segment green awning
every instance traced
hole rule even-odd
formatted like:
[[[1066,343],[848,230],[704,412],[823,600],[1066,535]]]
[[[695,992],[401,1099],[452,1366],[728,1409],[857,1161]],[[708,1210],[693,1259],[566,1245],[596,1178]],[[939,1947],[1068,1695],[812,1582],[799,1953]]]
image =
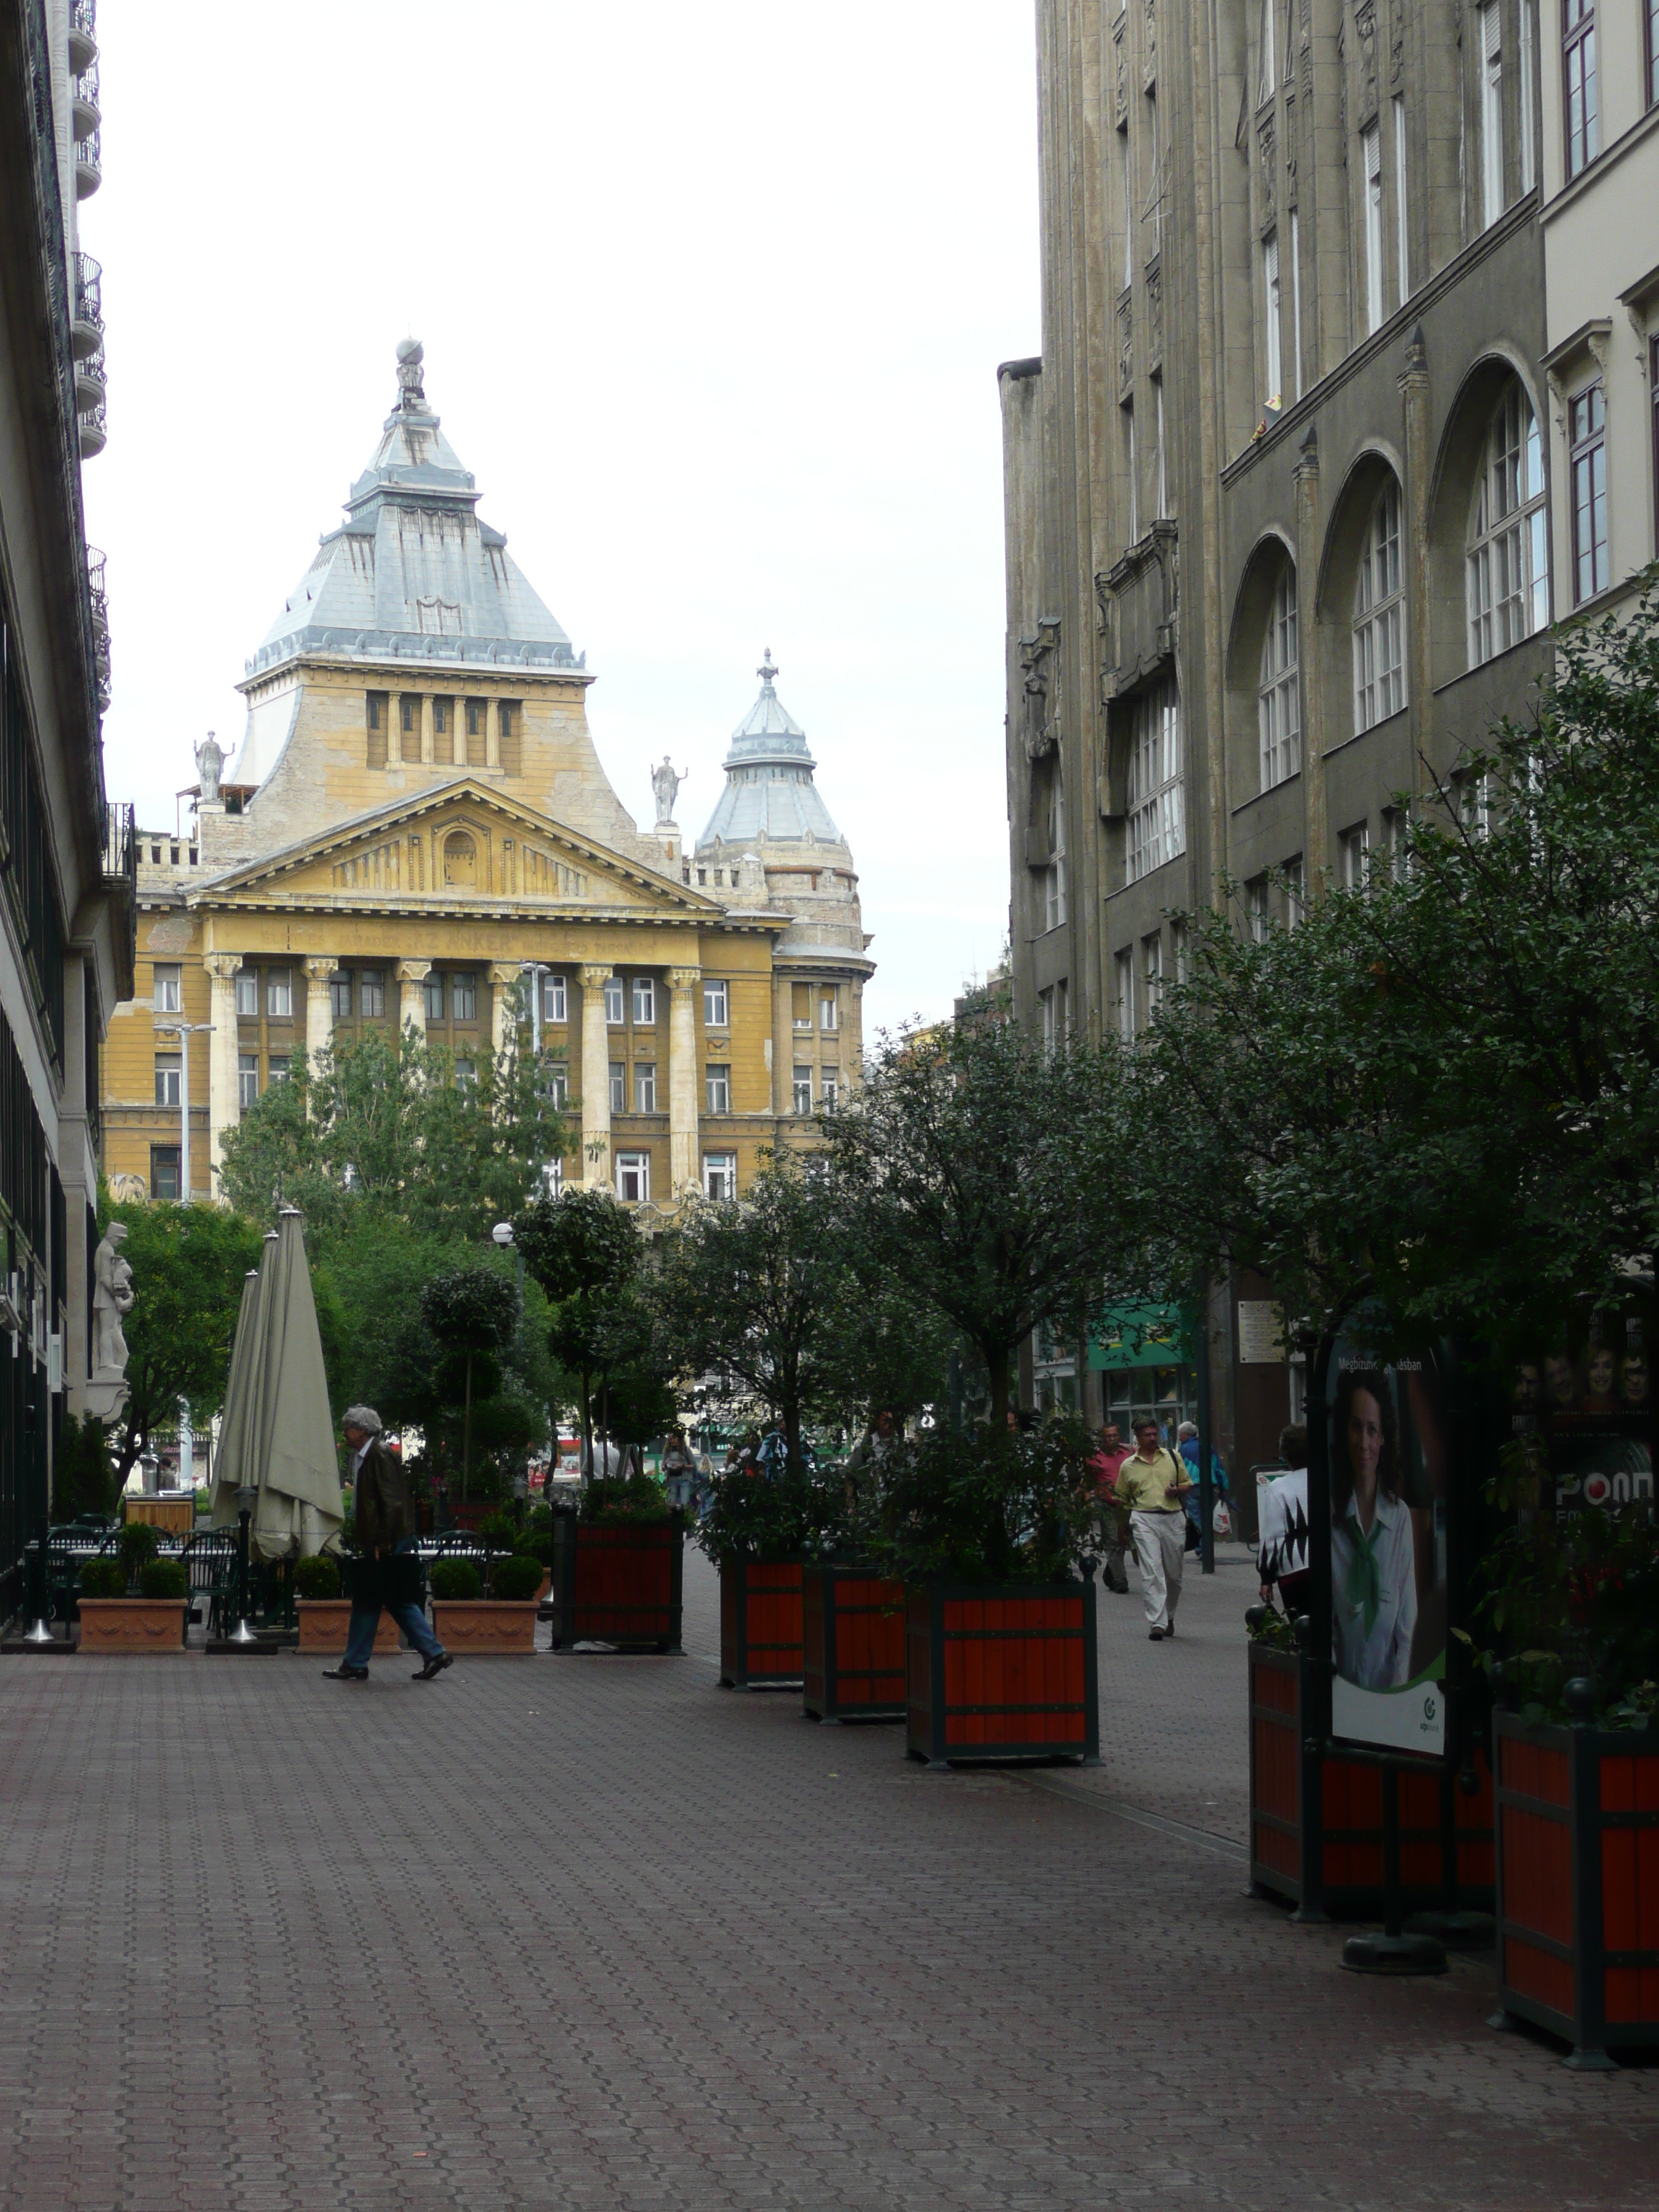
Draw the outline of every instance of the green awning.
[[[1188,1364],[1192,1352],[1190,1316],[1177,1306],[1146,1303],[1106,1308],[1090,1330],[1088,1364],[1092,1370],[1143,1368]]]

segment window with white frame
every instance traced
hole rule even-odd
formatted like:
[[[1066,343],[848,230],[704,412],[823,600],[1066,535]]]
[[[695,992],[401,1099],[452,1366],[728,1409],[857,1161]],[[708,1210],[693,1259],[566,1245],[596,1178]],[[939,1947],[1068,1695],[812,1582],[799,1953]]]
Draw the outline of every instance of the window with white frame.
[[[703,986],[705,1027],[709,1029],[724,1030],[729,1026],[729,987],[726,981],[705,979]]]
[[[1284,867],[1286,927],[1293,930],[1304,916],[1305,908],[1304,864],[1302,855],[1298,854],[1288,860]]]
[[[1470,666],[1477,666],[1547,625],[1549,592],[1541,438],[1534,410],[1518,379],[1508,383],[1489,421],[1470,517],[1466,569]]]
[[[1170,950],[1170,972],[1176,983],[1185,983],[1188,979],[1188,925],[1182,918],[1171,919],[1169,927]]]
[[[1480,38],[1480,95],[1483,222],[1487,227],[1498,220],[1504,209],[1504,78],[1500,0],[1486,0],[1479,10]]]
[[[1394,142],[1395,204],[1398,300],[1402,305],[1410,295],[1410,271],[1407,177],[1408,170],[1405,101],[1403,94],[1395,94],[1391,102]]]
[[[1156,497],[1155,519],[1164,519],[1169,514],[1164,380],[1160,373],[1152,379],[1155,404],[1156,453],[1155,489]]]
[[[605,980],[604,986],[605,1017],[608,1026],[622,1025],[625,1017],[624,988],[622,978],[614,975]]]
[[[156,963],[153,971],[153,1012],[177,1014],[181,1012],[181,965]]]
[[[1134,700],[1127,782],[1127,872],[1128,882],[1139,880],[1185,851],[1182,735],[1179,694],[1171,678]]]
[[[1385,811],[1383,816],[1383,832],[1386,864],[1390,878],[1397,881],[1403,880],[1408,872],[1408,849],[1406,842],[1409,826],[1409,817],[1406,809],[1392,806]]]
[[[238,1016],[257,1018],[259,1008],[258,973],[256,969],[246,968],[238,972],[234,979],[235,1010]]]
[[[1368,333],[1378,330],[1383,319],[1383,227],[1381,137],[1379,125],[1374,121],[1361,132],[1362,214],[1364,222],[1365,327]]]
[[[1269,886],[1267,876],[1263,875],[1252,879],[1245,887],[1245,907],[1248,933],[1251,941],[1259,945],[1265,941],[1267,933],[1269,917]]]
[[[1276,90],[1277,77],[1274,26],[1274,0],[1262,0],[1258,61],[1258,106],[1269,100]]]
[[[1046,797],[1046,833],[1050,858],[1047,867],[1042,871],[1042,929],[1051,930],[1064,924],[1066,919],[1066,812],[1061,771],[1056,757],[1048,781]]]
[[[634,1066],[635,1091],[635,1112],[641,1114],[649,1114],[656,1112],[656,1065],[649,1062],[635,1062]]]
[[[632,992],[633,1002],[633,1019],[635,1026],[653,1026],[655,1022],[653,980],[647,976],[635,976],[633,980]]]
[[[623,1152],[617,1154],[616,1159],[617,1194],[626,1203],[647,1203],[650,1197],[650,1155],[644,1152]]]
[[[1299,214],[1293,209],[1290,214],[1290,247],[1291,293],[1292,382],[1292,398],[1300,398],[1303,386],[1303,340],[1299,238]]]
[[[1535,27],[1534,0],[1518,0],[1518,114],[1520,169],[1520,186],[1522,193],[1531,191],[1536,181],[1536,135],[1537,126],[1534,46]]]
[[[1128,519],[1128,543],[1134,544],[1139,540],[1139,468],[1133,403],[1131,398],[1123,403],[1120,410],[1124,422],[1127,450],[1127,478]]]
[[[1583,602],[1607,587],[1608,576],[1605,398],[1599,380],[1570,399],[1568,407],[1575,604]]]
[[[539,1173],[544,1193],[549,1197],[556,1198],[562,1193],[564,1179],[564,1164],[562,1157],[557,1157],[544,1164]]]
[[[1261,252],[1263,273],[1265,383],[1267,404],[1277,408],[1282,404],[1282,355],[1281,337],[1282,304],[1278,234],[1275,230],[1262,243]]]
[[[1490,836],[1492,816],[1492,781],[1488,775],[1468,775],[1459,780],[1458,796],[1460,817],[1466,834],[1472,842],[1483,842]]]
[[[1363,890],[1365,884],[1369,845],[1368,824],[1362,823],[1341,832],[1339,841],[1340,878],[1343,887],[1351,890]]]
[[[155,1085],[155,1103],[160,1107],[179,1108],[181,1099],[181,1056],[178,1052],[157,1054],[155,1058],[154,1075]]]
[[[618,1061],[611,1061],[608,1065],[610,1109],[612,1115],[619,1115],[626,1111],[626,1063]]]
[[[833,1112],[838,1104],[840,1090],[840,1073],[837,1067],[825,1066],[820,1070],[819,1091],[821,1109],[826,1112]]]
[[[705,1091],[706,1111],[711,1114],[726,1114],[731,1112],[731,1068],[729,1064],[710,1063],[705,1066]]]
[[[562,1109],[566,1106],[568,1096],[568,1062],[563,1060],[548,1060],[544,1062],[541,1083],[542,1095],[553,1108]]]
[[[1045,1049],[1053,1050],[1062,1042],[1067,1031],[1069,1012],[1067,981],[1063,981],[1038,994],[1038,1009],[1042,1038]]]
[[[1269,790],[1300,771],[1301,757],[1297,574],[1294,566],[1286,561],[1281,568],[1263,641],[1259,681],[1259,720],[1261,789]]]
[[[1569,179],[1577,176],[1600,154],[1599,93],[1595,0],[1563,0],[1563,86],[1565,106],[1566,167]]]
[[[291,971],[288,969],[273,969],[266,971],[266,1012],[269,1019],[289,1020],[292,1016],[292,994]]]
[[[1117,1024],[1120,1036],[1127,1043],[1133,1041],[1136,1027],[1135,991],[1133,951],[1126,949],[1116,953],[1114,961]]]
[[[1144,938],[1141,947],[1141,986],[1145,1019],[1150,1023],[1158,1012],[1162,1003],[1164,983],[1164,943],[1161,931]]]
[[[1363,733],[1400,710],[1405,703],[1404,644],[1404,608],[1400,539],[1401,505],[1398,482],[1390,476],[1373,506],[1362,543],[1356,585],[1352,631],[1356,735]]]
[[[703,1155],[703,1186],[705,1197],[712,1202],[732,1202],[737,1197],[737,1156],[731,1152],[713,1152]]]
[[[837,1031],[839,1024],[838,997],[834,989],[821,990],[819,1000],[821,1032],[829,1033]]]
[[[244,1114],[256,1104],[260,1094],[259,1074],[259,1058],[257,1053],[240,1053],[238,1057],[238,1084],[239,1108]]]
[[[568,1019],[568,997],[567,977],[562,974],[548,974],[542,978],[544,1021],[556,1024],[565,1024]]]
[[[475,1063],[471,1058],[459,1058],[453,1063],[453,1073],[456,1087],[462,1089],[470,1089],[476,1086],[477,1073]]]
[[[810,1066],[794,1065],[793,1072],[793,1109],[795,1115],[800,1116],[810,1115],[812,1110],[812,1071]]]

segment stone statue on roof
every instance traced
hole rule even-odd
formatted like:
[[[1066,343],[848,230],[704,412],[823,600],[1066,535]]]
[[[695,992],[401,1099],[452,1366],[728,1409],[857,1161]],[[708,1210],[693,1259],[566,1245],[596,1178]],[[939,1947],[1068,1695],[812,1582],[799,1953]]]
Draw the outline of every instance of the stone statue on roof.
[[[220,798],[220,780],[226,757],[213,732],[210,731],[203,742],[193,748],[200,783],[200,797],[204,804],[218,804]]]
[[[399,406],[406,410],[425,408],[422,371],[423,348],[421,343],[410,337],[398,343],[397,349],[397,374],[399,390]]]
[[[678,775],[672,769],[670,755],[665,753],[660,764],[653,769],[651,778],[657,810],[656,827],[662,828],[673,826],[673,814],[678,789],[689,777],[689,771]]]

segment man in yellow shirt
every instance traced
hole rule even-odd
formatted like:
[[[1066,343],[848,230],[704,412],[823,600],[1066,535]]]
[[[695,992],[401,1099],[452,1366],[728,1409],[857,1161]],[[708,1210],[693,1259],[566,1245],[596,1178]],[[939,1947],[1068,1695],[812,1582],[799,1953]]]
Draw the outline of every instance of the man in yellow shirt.
[[[1136,1451],[1121,1463],[1115,1483],[1119,1504],[1128,1508],[1136,1559],[1141,1572],[1150,1640],[1160,1641],[1174,1635],[1173,1618],[1182,1586],[1185,1534],[1184,1494],[1194,1486],[1182,1461],[1161,1443],[1158,1423],[1148,1416],[1134,1423]]]

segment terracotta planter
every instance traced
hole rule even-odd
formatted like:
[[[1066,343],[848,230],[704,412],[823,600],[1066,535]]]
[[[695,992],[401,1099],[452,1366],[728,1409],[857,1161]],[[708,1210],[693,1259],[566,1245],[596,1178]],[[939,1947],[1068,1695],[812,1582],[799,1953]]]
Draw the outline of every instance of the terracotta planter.
[[[185,1650],[186,1601],[177,1600],[115,1599],[79,1600],[81,1653],[114,1656],[181,1654]]]
[[[1091,1584],[1066,1580],[1032,1583],[975,1584],[937,1581],[906,1588],[907,1753],[937,1767],[965,1762],[1072,1757],[1092,1765],[1098,1762],[1098,1719],[1095,1601]]]
[[[1659,2045],[1659,1731],[1601,1731],[1587,1726],[1528,1727],[1508,1713],[1496,1715],[1498,1834],[1499,2026],[1511,2014],[1544,2027],[1571,2043],[1569,2067],[1608,2069],[1613,2048]]]
[[[906,1709],[906,1627],[903,1584],[855,1565],[806,1567],[803,1576],[803,1709],[823,1721],[903,1718]]]
[[[538,1606],[536,1601],[513,1601],[483,1600],[467,1601],[434,1600],[433,1625],[441,1645],[461,1656],[524,1656],[532,1653]]]
[[[734,1687],[799,1687],[803,1680],[802,1565],[799,1561],[762,1562],[749,1560],[723,1565],[720,1571],[721,1686]]]
[[[551,1637],[554,1650],[584,1641],[665,1653],[681,1649],[683,1533],[678,1519],[651,1523],[583,1522],[567,1512],[555,1516]]]
[[[1255,1644],[1249,1646],[1250,1878],[1256,1889],[1286,1898],[1304,1913],[1375,1918],[1384,1910],[1382,1775],[1376,1766],[1307,1751],[1302,1708],[1302,1660],[1294,1654]],[[1482,1758],[1477,1761],[1478,1792],[1470,1797],[1436,1767],[1399,1774],[1400,1868],[1404,1910],[1491,1910],[1493,1899],[1492,1790],[1490,1771]]]
[[[346,1650],[352,1607],[349,1599],[295,1601],[299,1623],[297,1650],[302,1654],[337,1655]],[[375,1656],[395,1654],[400,1644],[398,1625],[385,1611],[380,1614],[373,1650]]]

